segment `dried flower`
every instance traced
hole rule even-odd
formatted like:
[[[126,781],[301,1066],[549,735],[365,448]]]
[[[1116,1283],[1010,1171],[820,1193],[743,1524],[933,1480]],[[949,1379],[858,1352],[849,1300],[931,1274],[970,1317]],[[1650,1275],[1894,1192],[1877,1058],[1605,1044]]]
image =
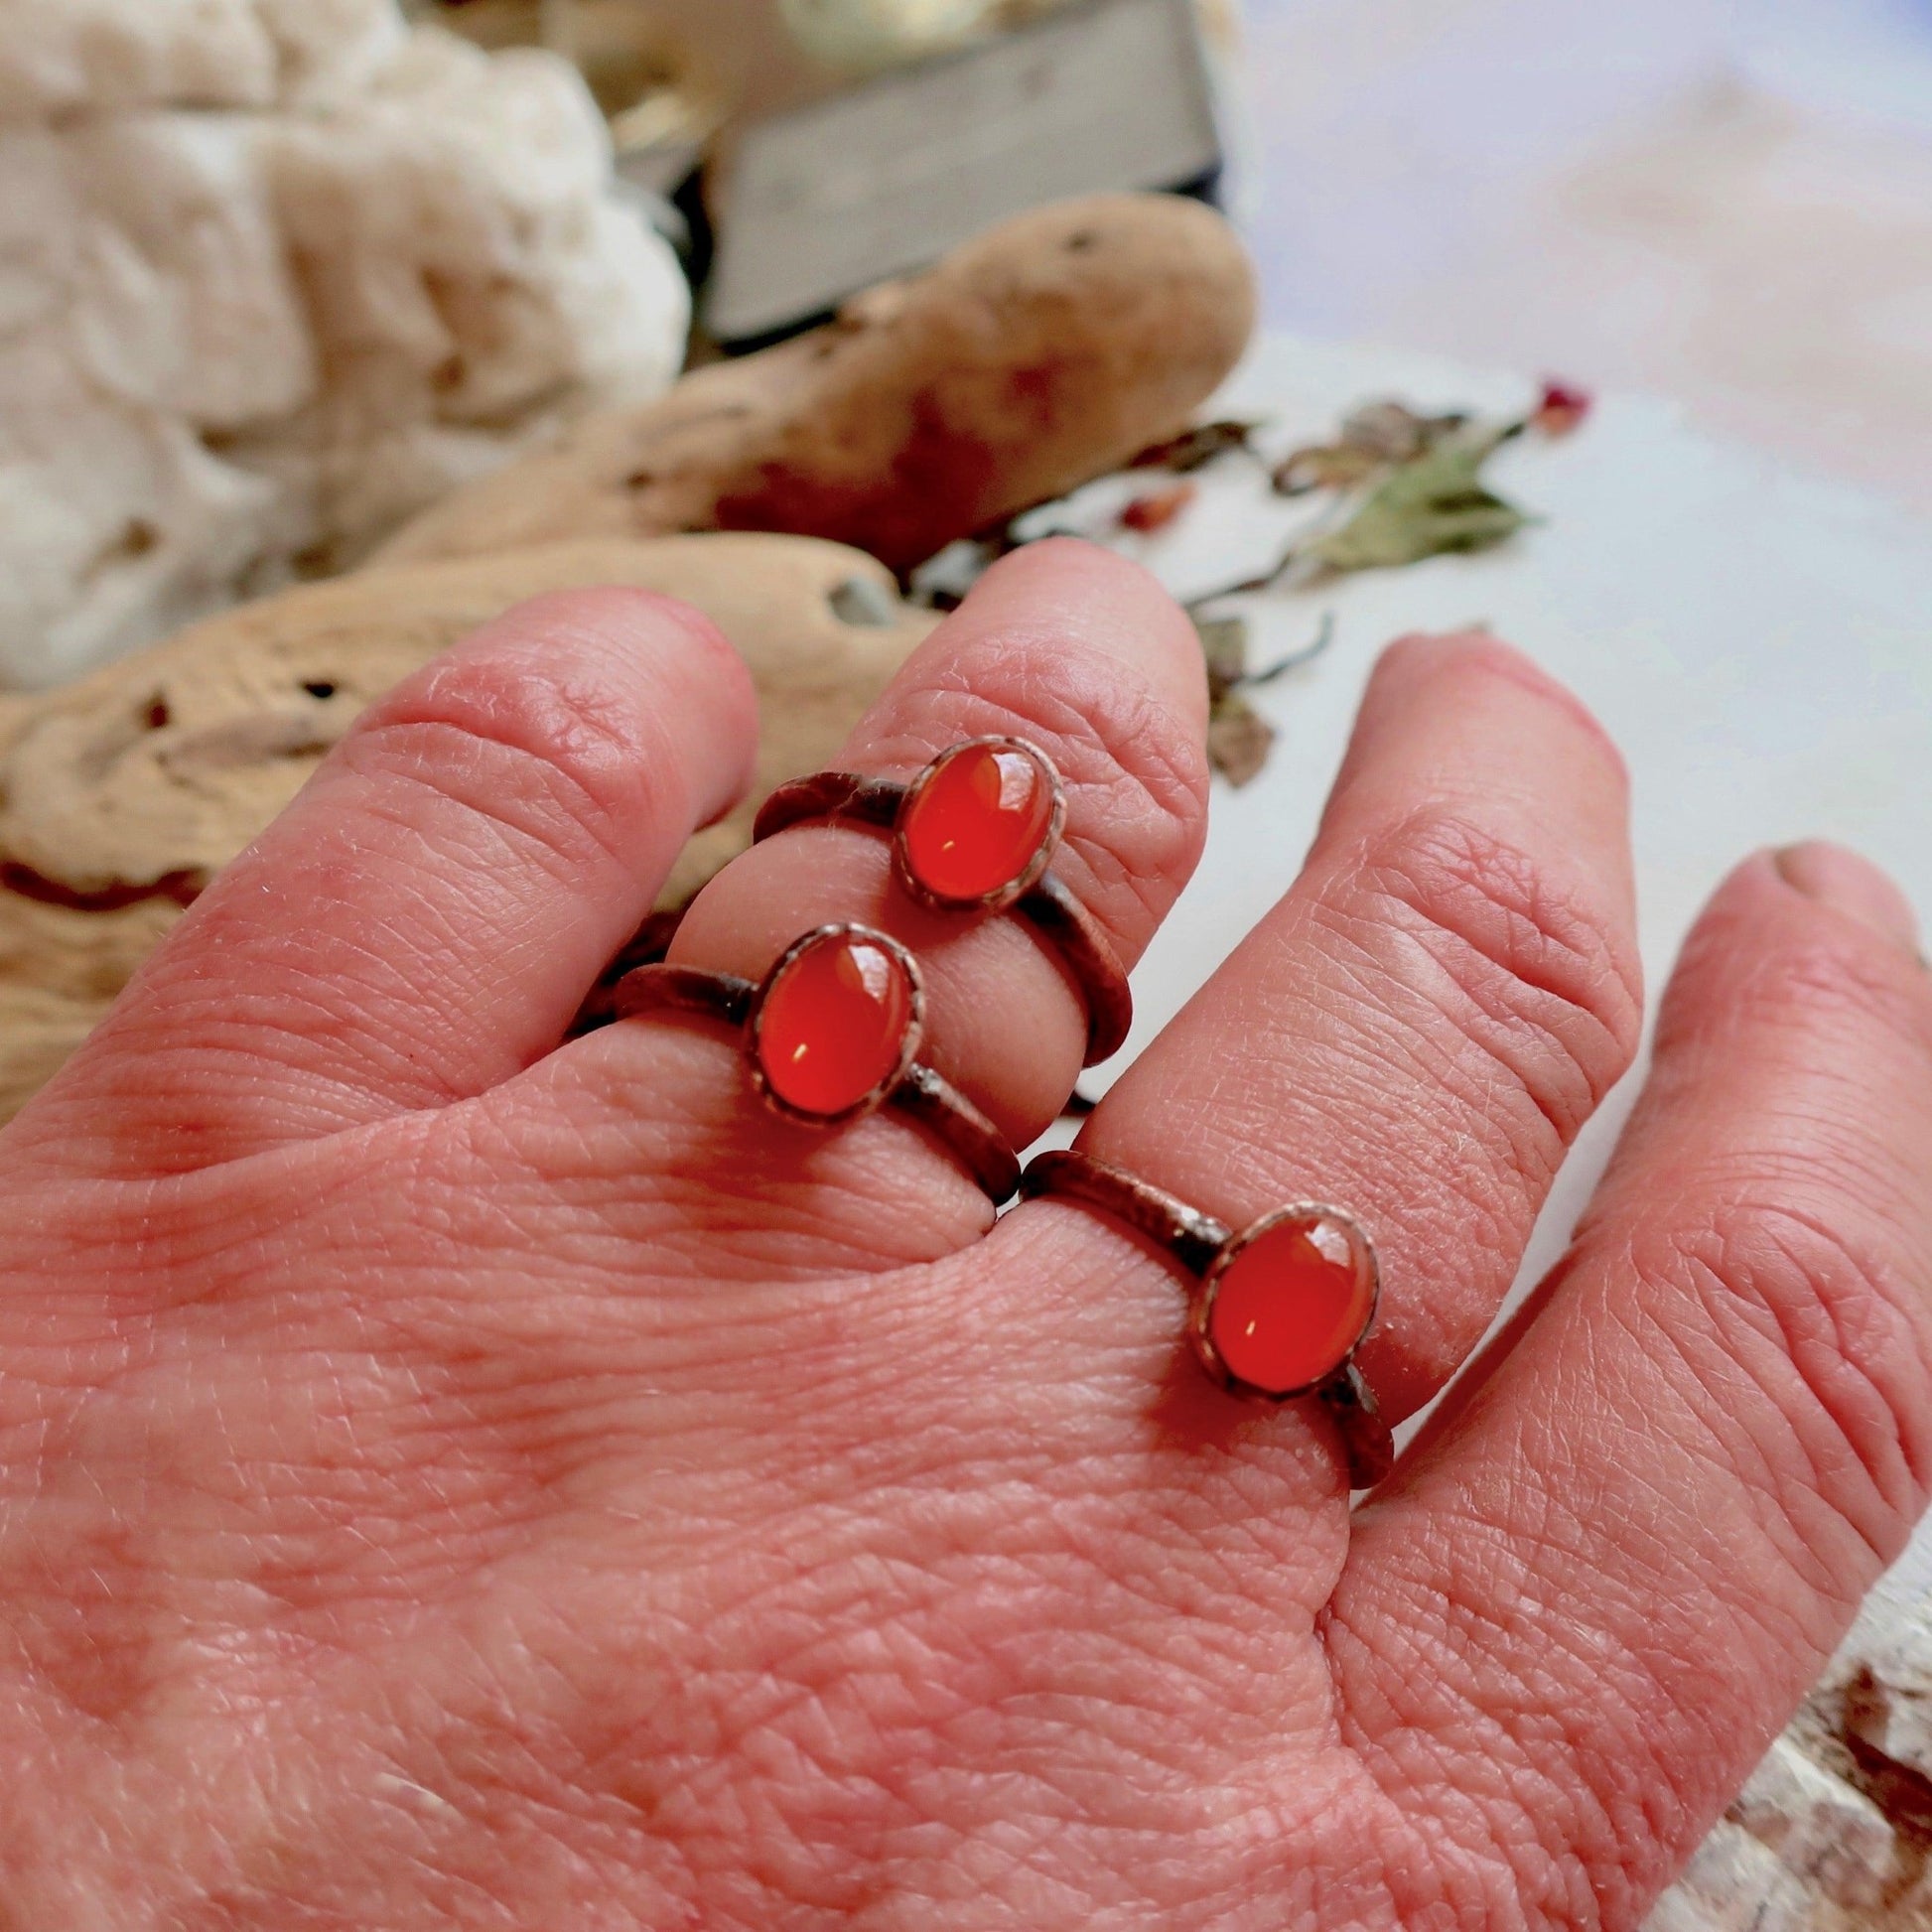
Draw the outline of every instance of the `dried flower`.
[[[1120,512],[1119,521],[1123,528],[1142,534],[1151,534],[1167,528],[1187,506],[1197,494],[1197,486],[1190,483],[1182,483],[1172,487],[1139,495],[1128,502]]]
[[[1592,410],[1595,399],[1593,393],[1585,387],[1554,377],[1545,379],[1537,406],[1530,419],[1533,426],[1545,435],[1555,438],[1568,436],[1581,426]]]

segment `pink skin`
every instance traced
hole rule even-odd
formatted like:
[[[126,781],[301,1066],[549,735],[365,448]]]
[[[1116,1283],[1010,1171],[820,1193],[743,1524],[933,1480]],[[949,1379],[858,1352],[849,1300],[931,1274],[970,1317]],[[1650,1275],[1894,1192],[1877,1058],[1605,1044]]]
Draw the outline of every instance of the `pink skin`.
[[[585,985],[637,921],[682,839],[745,782],[755,711],[743,668],[692,613],[618,592],[550,599],[502,619],[378,707],[278,824],[219,880],[64,1076],[6,1133],[0,1191],[0,1922],[28,1927],[977,1930],[1632,1927],[1746,1774],[1921,1509],[1932,1447],[1932,990],[1898,895],[1854,856],[1821,846],[1749,861],[1718,893],[1668,994],[1649,1089],[1571,1256],[1390,1483],[1351,1519],[1324,1412],[1233,1405],[1190,1365],[1173,1272],[1101,1218],[1047,1201],[1000,1221],[934,1146],[890,1115],[817,1137],[757,1110],[730,1042],[705,1022],[637,1021],[551,1051]],[[1085,1140],[1237,1223],[1291,1196],[1347,1202],[1382,1243],[1386,1318],[1363,1367],[1399,1415],[1439,1390],[1488,1324],[1568,1143],[1632,1057],[1640,1022],[1620,764],[1577,703],[1493,639],[1407,640],[1384,658],[1304,879],[1093,1116]],[[853,764],[904,774],[959,736],[1016,729],[1046,746],[1071,782],[1065,877],[1135,958],[1196,860],[1205,816],[1199,653],[1179,613],[1132,566],[1055,544],[1011,559],[918,656],[847,750]],[[1062,972],[1015,920],[935,920],[897,897],[879,838],[805,827],[733,866],[686,924],[680,956],[749,973],[822,916],[874,918],[919,948],[933,981],[934,1057],[1022,1139],[1055,1110],[1078,1068],[1082,1020]]]

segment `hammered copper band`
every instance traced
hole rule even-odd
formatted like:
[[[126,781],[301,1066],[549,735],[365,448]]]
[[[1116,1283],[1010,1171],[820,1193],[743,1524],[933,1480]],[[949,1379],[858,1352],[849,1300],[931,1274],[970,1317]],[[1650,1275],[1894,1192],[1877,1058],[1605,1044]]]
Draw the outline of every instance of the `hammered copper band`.
[[[1133,1004],[1127,976],[1107,936],[1081,902],[1049,869],[1008,908],[1025,918],[1062,958],[1082,997],[1089,1020],[1085,1065],[1096,1065],[1118,1053],[1132,1028]],[[909,785],[896,780],[828,770],[781,785],[766,798],[754,823],[755,844],[794,826],[816,820],[865,826],[894,832]]]
[[[931,1068],[914,1061],[889,1093],[887,1103],[928,1130],[961,1160],[974,1180],[997,1206],[1012,1198],[1020,1183],[1020,1162],[998,1129],[965,1096]],[[742,1031],[748,1026],[759,990],[755,983],[733,975],[684,966],[653,964],[637,968],[619,981],[612,995],[613,1018],[620,1020],[672,1010],[716,1019]]]
[[[1056,1198],[1099,1210],[1119,1221],[1174,1259],[1199,1284],[1239,1235],[1225,1224],[1125,1170],[1072,1151],[1052,1151],[1035,1158],[1021,1176],[1020,1193],[1024,1199]],[[1352,1348],[1347,1359],[1311,1393],[1322,1402],[1337,1424],[1348,1462],[1351,1489],[1373,1488],[1390,1474],[1395,1458],[1393,1438],[1372,1393],[1354,1363]]]

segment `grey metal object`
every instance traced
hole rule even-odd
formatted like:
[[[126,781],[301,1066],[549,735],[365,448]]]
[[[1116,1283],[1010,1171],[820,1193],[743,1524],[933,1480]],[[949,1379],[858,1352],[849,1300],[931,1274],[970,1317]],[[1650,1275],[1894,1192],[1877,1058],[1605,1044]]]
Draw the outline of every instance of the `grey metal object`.
[[[1133,189],[1210,190],[1224,159],[1208,64],[1193,0],[1094,0],[1016,34],[777,114],[748,128],[739,144],[720,215],[718,257],[703,309],[706,326],[719,341],[734,345],[769,340],[824,314],[861,287],[925,265],[975,232],[1031,207],[1076,194]]]

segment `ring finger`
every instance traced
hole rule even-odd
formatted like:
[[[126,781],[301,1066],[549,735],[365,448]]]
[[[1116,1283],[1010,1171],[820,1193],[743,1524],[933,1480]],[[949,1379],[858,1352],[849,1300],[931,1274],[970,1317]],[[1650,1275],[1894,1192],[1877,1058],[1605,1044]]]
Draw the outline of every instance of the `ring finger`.
[[[1021,736],[1044,751],[1066,786],[1066,827],[1052,867],[1094,920],[1123,967],[1135,963],[1197,863],[1206,825],[1205,681],[1198,639],[1184,616],[1147,574],[1101,548],[1058,540],[1007,558],[908,664],[845,746],[844,769],[905,779],[950,746],[974,737]],[[672,960],[758,979],[798,934],[822,922],[858,919],[898,936],[917,956],[931,986],[930,1058],[1021,1147],[1056,1116],[1081,1066],[1089,1022],[1082,997],[1058,958],[1021,919],[923,911],[895,884],[888,842],[875,832],[809,822],[771,837],[719,876],[690,909],[671,951]]]

